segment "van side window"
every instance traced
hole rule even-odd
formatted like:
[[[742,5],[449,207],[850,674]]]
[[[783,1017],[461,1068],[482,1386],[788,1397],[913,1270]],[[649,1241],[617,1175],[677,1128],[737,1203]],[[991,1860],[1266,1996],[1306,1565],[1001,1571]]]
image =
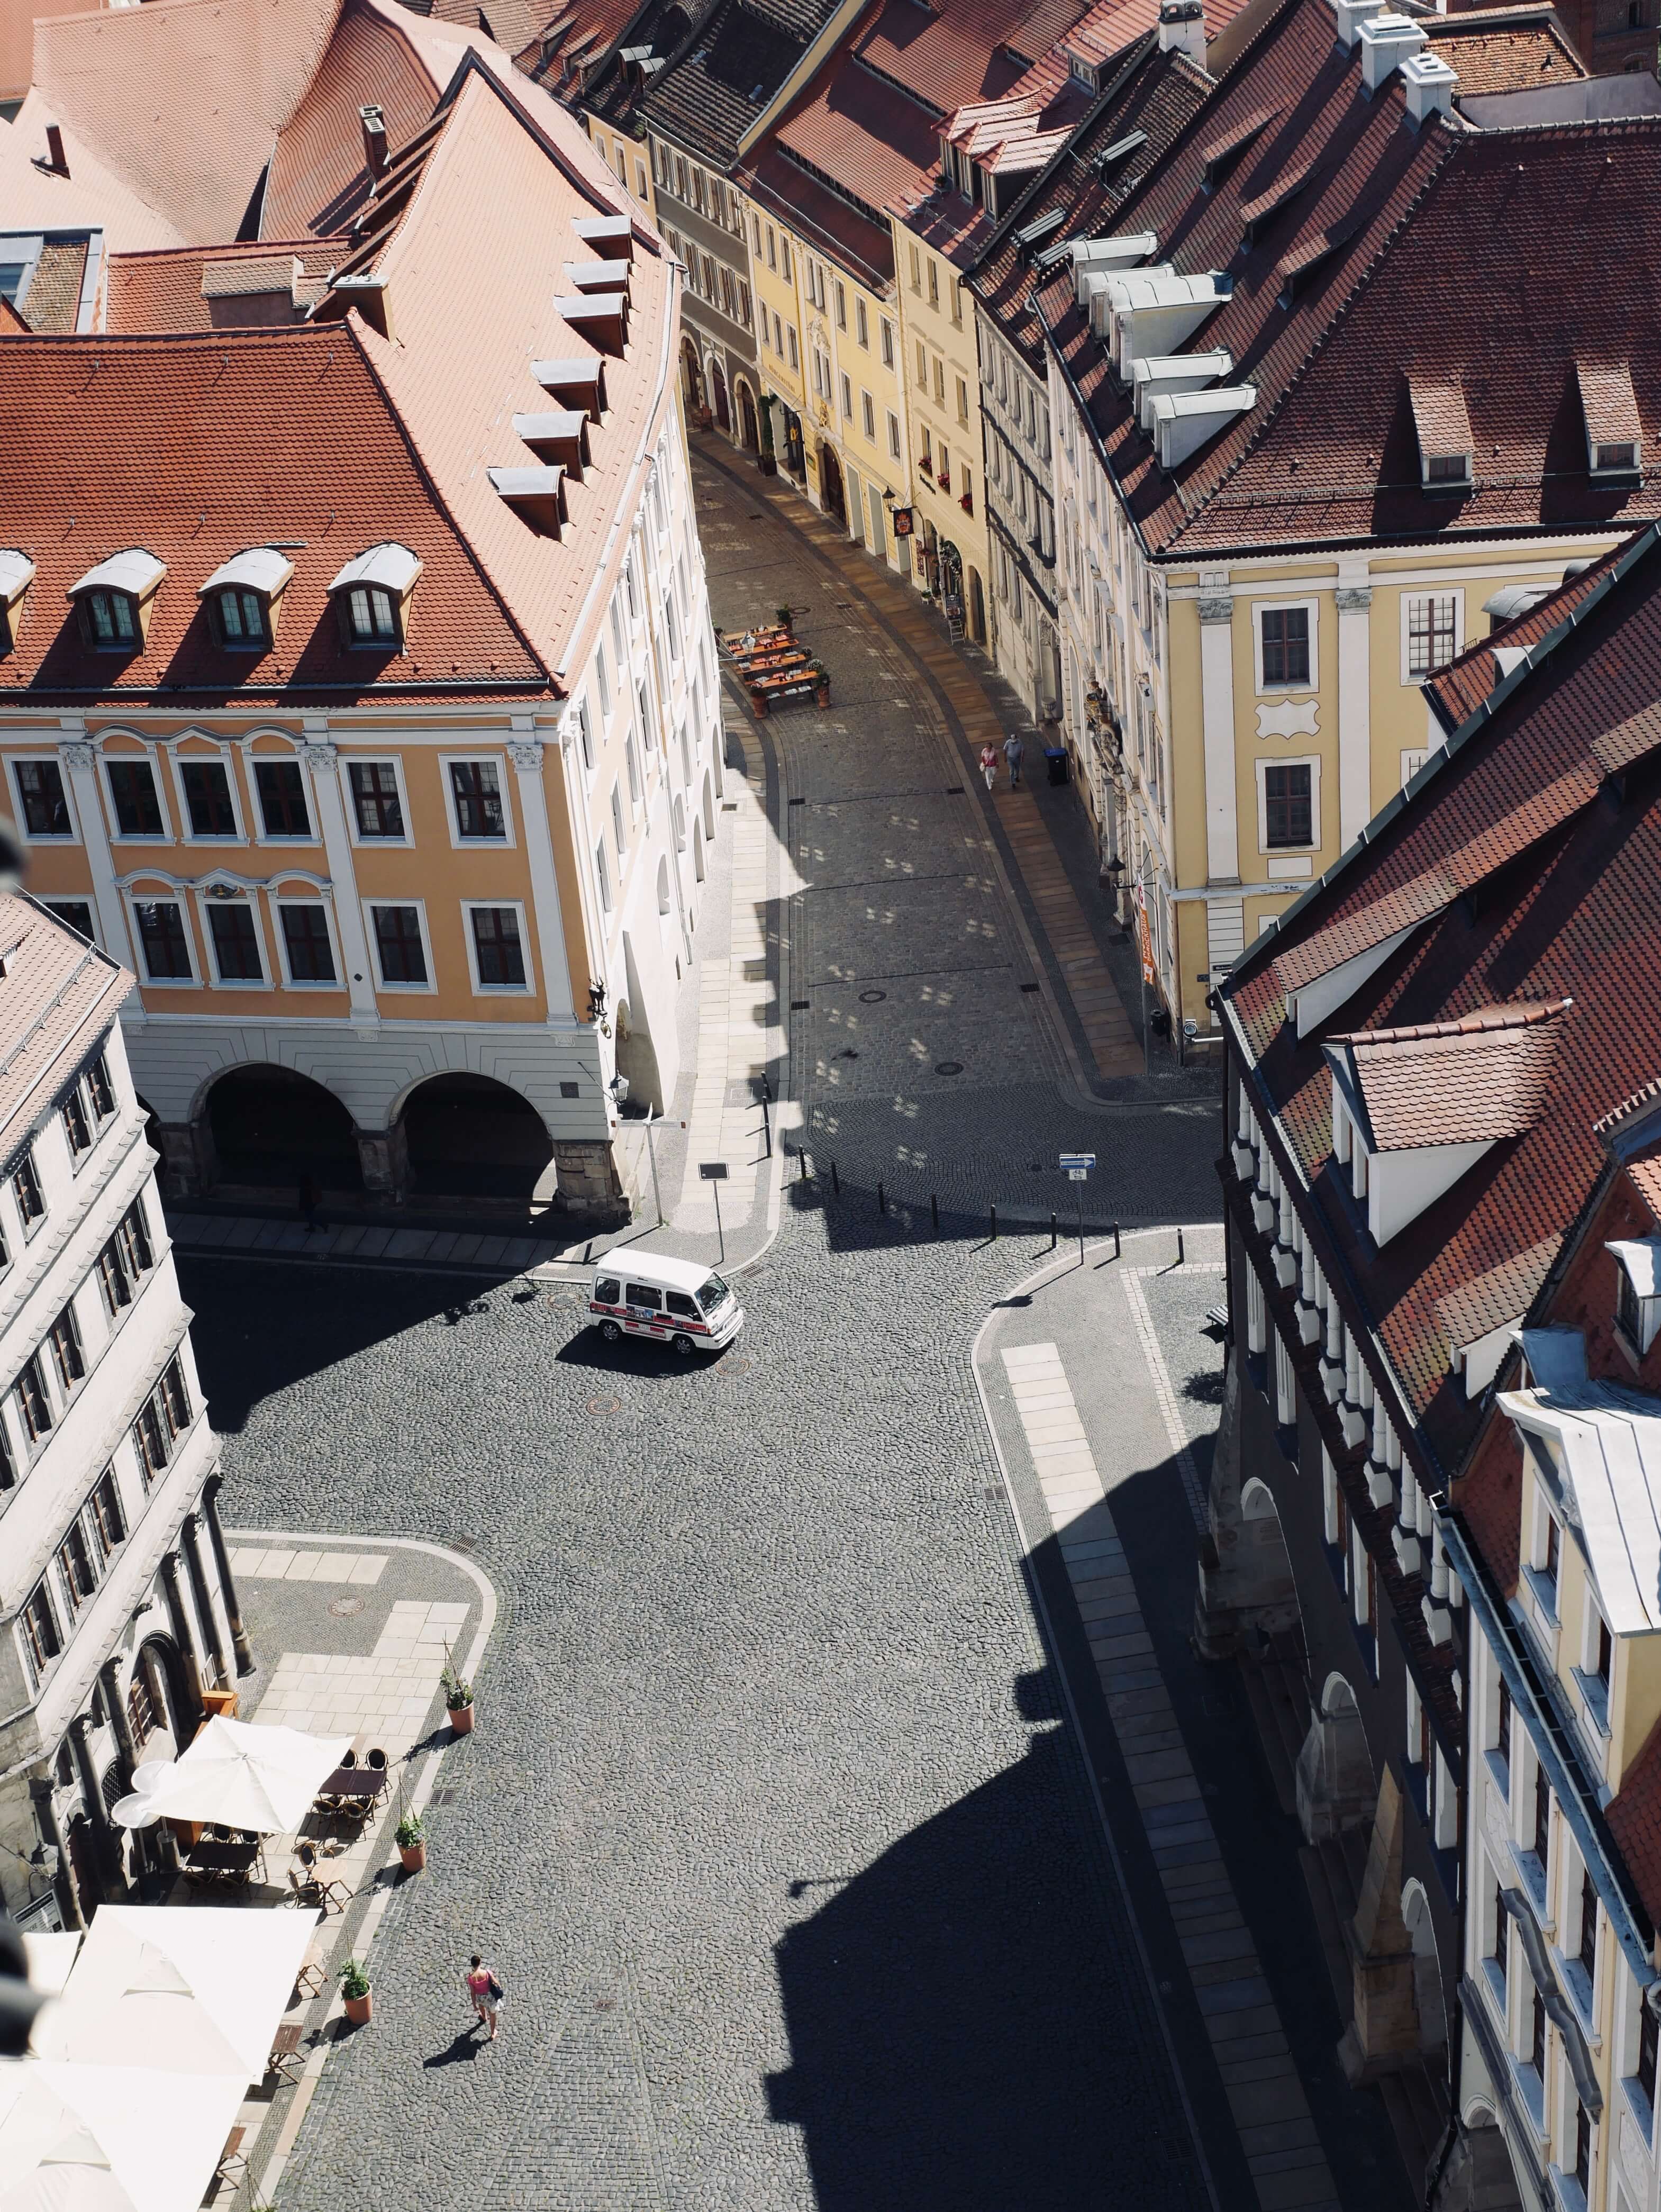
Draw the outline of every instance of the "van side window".
[[[654,1287],[636,1283],[630,1283],[626,1285],[625,1301],[629,1305],[656,1310],[660,1304],[660,1294]]]
[[[666,1293],[667,1309],[672,1315],[698,1318],[698,1310],[693,1299],[685,1294],[672,1291]]]
[[[597,1304],[615,1304],[621,1301],[621,1285],[617,1279],[603,1278],[596,1280],[593,1297]]]

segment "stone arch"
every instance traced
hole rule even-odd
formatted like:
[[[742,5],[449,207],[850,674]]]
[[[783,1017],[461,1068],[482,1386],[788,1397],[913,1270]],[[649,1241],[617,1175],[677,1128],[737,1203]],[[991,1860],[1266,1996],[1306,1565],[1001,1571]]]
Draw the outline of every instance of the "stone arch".
[[[734,391],[737,404],[737,425],[739,441],[745,450],[758,453],[760,445],[757,411],[753,389],[745,377],[739,376],[734,379]]]
[[[833,447],[826,441],[821,441],[818,449],[820,496],[822,508],[846,526],[847,520],[846,500],[841,466]]]
[[[1253,1478],[1246,1483],[1241,1493],[1240,1507],[1242,1521],[1248,1522],[1278,1517],[1278,1510],[1272,1493],[1266,1484],[1257,1478]]]
[[[705,836],[712,839],[715,832],[715,802],[710,771],[706,768],[703,781],[701,800],[701,810]]]
[[[692,856],[695,881],[703,882],[706,878],[705,840],[702,820],[696,814],[693,820]]]
[[[730,435],[732,431],[732,415],[726,380],[720,360],[712,356],[709,368],[709,386],[716,424],[723,433]]]
[[[128,1686],[129,1714],[139,1765],[149,1759],[173,1756],[186,1747],[192,1735],[196,1701],[191,1693],[182,1656],[172,1636],[157,1631],[145,1637],[135,1654]]]
[[[1415,1876],[1406,1881],[1402,1889],[1402,1916],[1413,1948],[1413,1985],[1419,2028],[1419,2048],[1427,2055],[1442,2051],[1447,2042],[1447,2022],[1443,1993],[1444,1984],[1429,1898],[1422,1882]]]
[[[633,932],[624,929],[623,939],[626,997],[621,1004],[616,1030],[616,1060],[618,1072],[627,1076],[630,1084],[630,1106],[661,1115],[666,1109],[658,1052],[647,1010],[647,1000],[636,955]],[[666,919],[666,911],[660,914],[660,927]]]
[[[1329,1675],[1298,1758],[1295,1779],[1299,1815],[1306,1842],[1316,1844],[1367,1823],[1374,1810],[1376,1788],[1370,1750],[1354,1691],[1346,1677],[1337,1672]]]
[[[667,856],[660,856],[656,880],[656,895],[657,910],[660,918],[668,916],[672,910],[672,898],[670,887]]]
[[[353,1115],[334,1092],[311,1075],[278,1064],[254,1061],[220,1069],[204,1081],[192,1103],[190,1127],[203,1188],[223,1185],[293,1191],[311,1182],[327,1190],[359,1193],[363,1184]]]
[[[967,611],[969,635],[973,641],[983,646],[987,641],[984,590],[978,571],[971,566],[968,569]]]
[[[469,1072],[443,1071],[423,1076],[400,1094],[393,1117],[402,1133],[411,1187],[420,1193],[532,1205],[548,1202],[555,1194],[554,1145],[541,1114],[522,1092],[493,1077]]]
[[[696,343],[691,335],[683,333],[681,347],[681,367],[683,393],[689,409],[700,410],[704,406],[703,375]]]

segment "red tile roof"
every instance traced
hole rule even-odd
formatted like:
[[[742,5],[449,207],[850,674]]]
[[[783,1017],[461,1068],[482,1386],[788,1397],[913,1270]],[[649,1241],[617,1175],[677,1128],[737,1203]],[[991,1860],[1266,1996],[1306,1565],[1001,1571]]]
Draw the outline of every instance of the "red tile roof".
[[[338,246],[306,242],[264,241],[237,246],[194,246],[150,252],[112,255],[108,263],[106,328],[118,333],[204,331],[216,326],[210,299],[204,293],[204,273],[210,264],[243,263],[249,270],[285,278],[295,260],[300,261],[303,280],[319,281],[342,257]]]
[[[291,239],[338,230],[362,204],[368,188],[359,109],[365,103],[381,106],[392,157],[428,123],[441,89],[399,20],[403,9],[379,10],[366,0],[345,0],[332,38],[295,111],[277,136],[260,211],[261,238]]]
[[[66,1066],[90,1051],[99,1034],[109,1025],[134,983],[131,974],[86,942],[30,896],[0,894],[0,951],[4,956],[0,978],[0,1021],[9,1048],[0,1076],[0,1142],[11,1148],[42,1114],[63,1084]]]
[[[1049,0],[1013,22],[1005,0],[938,0],[928,8],[913,0],[886,0],[875,23],[853,46],[861,61],[898,85],[930,109],[937,125],[966,102],[998,100],[1009,91],[1085,11],[1083,0]]]
[[[1521,6],[1474,10],[1424,20],[1434,52],[1457,70],[1459,79],[1456,98],[1527,88],[1548,82],[1584,77],[1587,72],[1558,25],[1554,8]]]
[[[1560,1023],[1569,1000],[1482,1007],[1451,1019],[1335,1036],[1329,1041],[1329,1054],[1343,1054],[1364,1104],[1373,1150],[1387,1152],[1451,1144],[1490,1141],[1524,1134],[1539,1117],[1555,1058]]]
[[[1460,656],[1427,679],[1422,688],[1428,702],[1446,732],[1451,732],[1489,697],[1503,677],[1496,653],[1511,650],[1526,653],[1568,617],[1608,574],[1627,549],[1619,546],[1597,561],[1586,564],[1526,611],[1508,622],[1497,623],[1487,638],[1468,647]]]
[[[1041,301],[1058,352],[1154,552],[1185,557],[1235,547],[1402,538],[1422,544],[1479,532],[1625,528],[1661,509],[1655,483],[1592,482],[1579,422],[1561,404],[1579,356],[1632,362],[1640,416],[1661,440],[1661,359],[1652,348],[1648,287],[1631,283],[1629,209],[1661,187],[1661,118],[1478,132],[1445,120],[1410,130],[1397,78],[1369,101],[1360,95],[1358,58],[1335,50],[1326,0],[1287,0],[1245,46],[1208,106],[1116,213],[1116,228],[1157,233],[1160,256],[1184,274],[1227,270],[1232,292],[1189,343],[1227,349],[1257,405],[1171,472],[1162,471],[1074,296],[1068,273],[1046,286]],[[1425,491],[1410,393],[1412,385],[1459,392],[1471,426],[1475,479],[1469,492]],[[1208,194],[1203,188],[1203,149],[1268,105],[1282,113]],[[1315,161],[1307,185],[1244,240],[1247,216],[1287,172]],[[1574,253],[1555,246],[1564,206],[1578,210]],[[1286,269],[1309,270],[1288,301],[1278,276]]]
[[[637,507],[646,468],[672,416],[678,280],[643,225],[635,232],[627,352],[607,361],[607,410],[557,541],[538,535],[492,489],[489,471],[526,462],[511,420],[546,406],[532,362],[593,355],[593,343],[557,312],[565,263],[597,258],[573,228],[584,216],[623,212],[618,192],[575,123],[509,70],[472,60],[429,148],[418,191],[368,251],[394,309],[397,343],[388,343],[353,315],[289,328],[172,337],[0,341],[0,471],[8,485],[9,532],[37,562],[15,651],[0,662],[0,692],[31,701],[370,694],[396,684],[417,696],[548,692],[586,660],[628,538],[614,523]],[[407,545],[423,562],[405,653],[383,662],[343,650],[326,599],[327,584],[351,556],[386,540]],[[198,608],[196,587],[230,555],[276,539],[295,544],[275,649],[255,660],[220,652]],[[143,653],[120,663],[86,651],[66,605],[67,588],[100,558],[141,544],[167,564]]]
[[[1594,1126],[1661,1067],[1661,1002],[1649,983],[1661,956],[1661,801],[1648,781],[1631,787],[1618,809],[1600,795],[1612,766],[1661,753],[1661,552],[1650,532],[1519,686],[1480,717],[1442,757],[1435,775],[1378,817],[1348,855],[1285,915],[1273,937],[1250,949],[1220,993],[1231,1032],[1247,1055],[1306,1198],[1299,1196],[1330,1279],[1360,1302],[1367,1330],[1384,1348],[1434,1474],[1457,1468],[1478,1411],[1448,1369],[1449,1348],[1480,1318],[1494,1326],[1519,1312],[1604,1166]],[[1373,1249],[1330,1162],[1330,1079],[1319,1036],[1299,1039],[1283,1013],[1287,969],[1323,966],[1391,935],[1415,909],[1423,918],[1407,941],[1336,1010],[1346,1036],[1458,1022],[1488,1009],[1573,1000],[1554,1020],[1555,1060],[1531,1125],[1507,1138],[1381,1250]]]
[[[342,0],[147,0],[147,4],[58,19],[37,27],[33,82],[54,111],[142,200],[166,217],[183,241],[236,238],[273,139],[304,96],[332,34]]]

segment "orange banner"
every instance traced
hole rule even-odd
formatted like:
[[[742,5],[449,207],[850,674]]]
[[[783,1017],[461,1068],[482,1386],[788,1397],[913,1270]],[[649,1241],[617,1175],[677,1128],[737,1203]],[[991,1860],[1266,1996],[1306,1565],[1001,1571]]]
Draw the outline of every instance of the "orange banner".
[[[1144,886],[1139,882],[1132,885],[1136,914],[1137,933],[1142,966],[1143,981],[1151,988],[1157,988],[1157,978]]]

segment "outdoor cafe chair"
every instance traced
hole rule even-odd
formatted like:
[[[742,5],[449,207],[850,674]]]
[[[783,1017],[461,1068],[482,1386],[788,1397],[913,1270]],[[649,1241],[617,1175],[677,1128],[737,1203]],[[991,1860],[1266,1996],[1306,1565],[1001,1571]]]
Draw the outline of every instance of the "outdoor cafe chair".
[[[234,2188],[240,2185],[246,2177],[249,2161],[240,2148],[247,2132],[245,2125],[232,2128],[226,2140],[216,2172],[216,2179]]]
[[[369,1750],[367,1755],[367,1765],[371,1769],[378,1771],[384,1771],[387,1765],[387,1757],[384,1749],[377,1747]]]

